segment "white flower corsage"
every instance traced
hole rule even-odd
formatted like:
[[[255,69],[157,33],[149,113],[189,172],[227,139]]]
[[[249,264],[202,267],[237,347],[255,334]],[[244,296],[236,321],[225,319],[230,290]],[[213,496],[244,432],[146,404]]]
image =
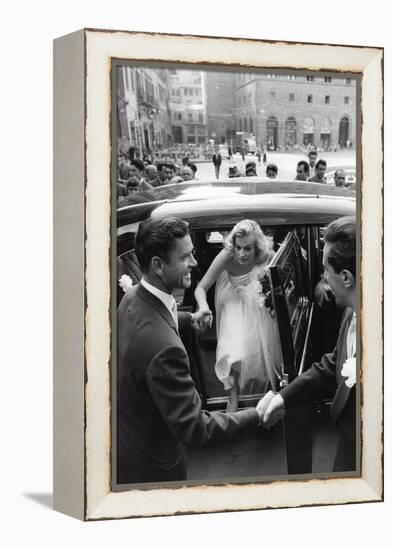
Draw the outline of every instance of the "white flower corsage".
[[[356,383],[356,359],[355,357],[351,357],[346,360],[341,371],[341,375],[346,378],[345,383],[347,387],[352,388]]]
[[[131,288],[132,288],[133,284],[132,280],[128,275],[124,274],[123,274],[119,280],[118,282],[123,291],[126,292]]]

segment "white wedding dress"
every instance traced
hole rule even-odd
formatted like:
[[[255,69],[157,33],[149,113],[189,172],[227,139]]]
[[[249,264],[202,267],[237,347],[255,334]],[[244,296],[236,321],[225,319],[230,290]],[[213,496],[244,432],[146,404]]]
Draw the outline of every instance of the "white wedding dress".
[[[222,272],[216,283],[215,298],[217,334],[217,346],[215,372],[227,391],[233,386],[234,380],[230,373],[232,368],[240,374],[238,380],[241,393],[265,393],[269,388],[275,390],[282,370],[282,356],[278,328],[276,320],[264,304],[264,296],[257,276],[263,276],[267,264],[255,266],[249,273],[238,276],[230,276],[226,270]]]

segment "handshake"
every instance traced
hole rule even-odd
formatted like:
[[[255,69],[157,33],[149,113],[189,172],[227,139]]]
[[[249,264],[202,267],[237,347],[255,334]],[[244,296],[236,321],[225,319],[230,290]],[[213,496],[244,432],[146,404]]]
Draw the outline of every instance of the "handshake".
[[[256,409],[259,419],[259,424],[266,428],[269,428],[274,425],[280,420],[282,419],[285,414],[285,406],[284,401],[281,395],[270,390],[257,404]]]

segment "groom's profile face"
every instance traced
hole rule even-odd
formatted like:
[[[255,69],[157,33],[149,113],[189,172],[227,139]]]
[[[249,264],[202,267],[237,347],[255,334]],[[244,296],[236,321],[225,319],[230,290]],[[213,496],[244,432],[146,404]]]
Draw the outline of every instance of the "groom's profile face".
[[[323,257],[324,277],[334,293],[337,304],[342,305],[346,305],[347,290],[345,284],[344,286],[343,272],[337,273],[331,265],[328,260],[330,252],[332,245],[327,242],[324,247],[323,253]]]
[[[175,244],[168,254],[167,261],[163,261],[163,280],[169,292],[171,292],[176,288],[182,289],[189,288],[191,284],[191,271],[197,264],[193,254],[194,250],[193,244],[190,235],[186,235],[183,237],[175,239]]]

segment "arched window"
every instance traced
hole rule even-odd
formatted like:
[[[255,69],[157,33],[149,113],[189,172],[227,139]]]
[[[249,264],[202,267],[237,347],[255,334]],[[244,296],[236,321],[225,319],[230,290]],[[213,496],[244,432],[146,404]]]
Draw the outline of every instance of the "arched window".
[[[306,117],[303,122],[303,144],[307,146],[308,145],[314,145],[314,122],[312,118],[310,117]]]
[[[350,122],[348,116],[343,116],[340,121],[339,126],[339,144],[341,148],[349,146],[349,130]]]
[[[272,116],[267,119],[266,125],[267,143],[268,150],[276,150],[278,147],[278,119],[274,116]]]
[[[285,123],[285,145],[289,147],[292,147],[297,144],[297,123],[295,118],[293,117],[288,117]]]

